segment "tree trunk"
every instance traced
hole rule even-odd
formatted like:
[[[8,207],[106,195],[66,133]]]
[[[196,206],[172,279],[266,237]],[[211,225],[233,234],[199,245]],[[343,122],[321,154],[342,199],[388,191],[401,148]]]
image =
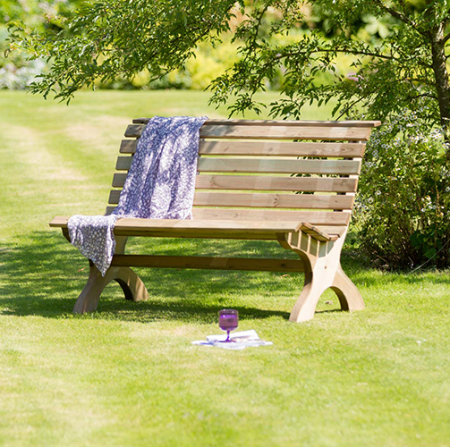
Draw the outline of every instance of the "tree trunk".
[[[446,140],[450,142],[450,93],[449,76],[446,64],[444,33],[444,26],[442,25],[433,33],[431,42],[432,50],[432,64],[436,85],[440,114],[440,118]],[[447,157],[450,161],[450,150],[447,148]]]

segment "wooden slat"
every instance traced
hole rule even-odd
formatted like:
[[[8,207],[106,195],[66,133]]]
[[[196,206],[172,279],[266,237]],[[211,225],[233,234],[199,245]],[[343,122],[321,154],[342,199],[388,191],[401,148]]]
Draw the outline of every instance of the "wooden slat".
[[[225,270],[260,271],[289,272],[304,272],[304,263],[300,260],[267,259],[245,258],[228,258],[210,257],[188,256],[167,256],[145,255],[114,255],[111,266],[124,266],[162,268],[173,268],[202,269]]]
[[[126,157],[120,156],[117,159],[116,166],[116,170],[128,171],[130,169],[131,163],[133,159],[132,157],[124,156]]]
[[[324,241],[337,240],[339,236],[335,235],[330,235],[328,234],[324,231],[317,227],[307,223],[302,223],[300,229],[302,232],[310,235],[316,239],[320,241]]]
[[[278,220],[283,221],[306,222],[315,225],[341,226],[348,225],[352,213],[344,211],[340,212],[316,211],[298,211],[276,210],[262,210],[240,209],[204,208],[193,208],[193,215],[194,219],[210,220],[219,220],[223,219],[232,220],[253,220],[262,221],[266,220],[273,221]]]
[[[199,158],[197,169],[200,172],[219,172],[242,173],[292,174],[325,174],[348,175],[358,175],[360,171],[361,162],[354,160],[285,160],[251,159],[208,158]],[[119,156],[116,165],[116,170],[129,170],[133,157]]]
[[[134,139],[132,140],[122,140],[119,152],[121,153],[128,154],[135,154],[137,145],[137,141],[138,140]]]
[[[196,189],[201,190],[207,189],[220,190],[248,190],[271,191],[294,191],[317,192],[355,192],[357,187],[357,179],[355,178],[298,177],[278,177],[256,176],[246,176],[228,175],[224,176],[216,175],[198,175],[196,179]],[[113,179],[112,186],[119,188],[124,186],[127,174],[125,173],[115,173]]]
[[[232,141],[206,141],[202,139],[199,145],[199,155],[223,155],[246,156],[299,156],[322,157],[342,157],[346,158],[359,157],[363,156],[365,148],[365,144],[357,143],[310,143],[272,142]],[[120,153],[129,154],[134,154],[137,146],[137,140],[122,140],[120,149]]]
[[[270,240],[276,240],[280,234],[284,234],[295,233],[300,227],[302,223],[293,221],[278,221],[212,220],[186,220],[164,219],[151,219],[121,218],[115,222],[114,233],[117,236],[173,237],[200,238],[216,238]],[[50,226],[66,228],[69,217],[62,217],[60,216],[55,218],[50,222]]]
[[[343,235],[347,228],[347,226],[341,226],[319,225],[315,225],[315,227],[318,231],[334,236],[334,235],[339,236]],[[50,227],[67,228],[67,225],[69,218],[68,216],[55,216],[49,224]],[[303,222],[299,224],[298,222],[294,221],[286,222],[286,224],[282,229],[285,233],[286,229],[290,230],[307,226],[307,223]],[[273,229],[274,222],[272,220],[271,224]]]
[[[115,173],[113,177],[112,187],[123,187],[125,183],[127,175],[126,173]]]
[[[299,177],[271,177],[265,176],[209,175],[198,175],[196,179],[196,189],[250,190],[269,191],[287,191],[330,192],[355,192],[357,187],[357,178],[351,178]],[[120,187],[124,185],[126,174],[115,174],[113,182],[113,186]]]
[[[50,227],[54,227],[61,228],[67,227],[67,223],[69,219],[69,217],[67,216],[55,216],[49,224]]]
[[[370,135],[371,129],[366,127],[326,127],[314,126],[310,127],[296,126],[282,126],[254,125],[256,126],[236,125],[204,124],[200,130],[200,138],[227,139],[260,139],[264,140],[279,139],[285,139],[289,140],[296,139],[316,140],[314,139],[340,141],[344,140],[351,141],[367,141]],[[140,137],[145,126],[142,124],[133,124],[128,126],[124,137]]]
[[[277,240],[280,235],[292,233],[296,232],[300,226],[302,222],[284,221],[253,221],[237,220],[233,221],[227,220],[185,220],[163,219],[130,219],[124,218],[117,221],[114,228],[114,235],[119,236],[166,237],[189,238],[209,238],[232,239],[261,240]]]
[[[320,231],[325,233],[328,235],[341,237],[345,232],[347,230],[347,226],[338,226],[318,225],[314,225],[314,228],[319,230]]]
[[[354,196],[340,195],[316,195],[284,194],[258,193],[249,194],[221,193],[206,193],[196,192],[194,199],[194,206],[242,207],[263,208],[290,208],[313,209],[333,209],[337,210],[350,209],[353,207]],[[113,204],[119,202],[109,202]]]
[[[194,208],[193,213],[194,219],[215,220],[219,219],[236,220],[240,219],[251,220],[273,220],[301,222],[307,222],[316,226],[320,225],[331,226],[344,226],[348,225],[351,216],[351,212],[303,211],[269,210],[232,209],[210,208]],[[116,206],[108,206],[104,215],[110,215]]]
[[[128,125],[128,126],[124,134],[124,136],[129,138],[132,137],[140,137],[144,128],[145,128],[145,125],[139,124],[131,124],[133,125]]]
[[[318,209],[349,210],[353,208],[354,196],[340,195],[310,195],[288,194],[253,193],[254,194],[214,193],[206,193],[196,192],[194,199],[194,206],[242,207],[263,208],[288,208],[311,209]],[[111,190],[109,198],[108,204],[118,204],[121,190]]]
[[[276,156],[284,157],[288,156],[309,157],[342,157],[346,158],[359,157],[363,156],[366,145],[361,143],[284,143],[273,141],[264,142],[248,141],[206,141],[202,139],[199,146],[199,155],[206,155],[263,156],[265,157]],[[122,140],[120,147],[120,154],[135,154],[138,140]]]
[[[360,171],[361,162],[352,160],[297,160],[243,159],[213,158],[200,158],[198,162],[198,172],[224,172],[247,173],[290,174],[326,174],[349,175],[357,175]]]
[[[265,233],[270,232],[276,233],[281,232],[293,232],[298,230],[301,224],[300,222],[286,221],[288,222],[278,221],[249,221],[241,220],[237,221],[223,220],[209,221],[211,220],[189,220],[167,219],[151,219],[129,218],[122,218],[116,222],[115,227],[120,229],[137,230],[141,229],[148,230],[156,229],[161,230],[170,231],[178,229],[183,230],[187,229],[200,232],[206,229],[211,230],[227,231],[231,230],[261,232]]]
[[[317,139],[324,140],[347,140],[356,141],[369,139],[371,128],[339,127],[310,127],[288,126],[246,126],[238,125],[234,126],[210,125],[205,124],[200,130],[200,136],[203,138],[226,139],[261,139],[265,140],[274,139],[300,139],[313,140]]]
[[[245,156],[294,156],[327,157],[342,157],[347,158],[358,157],[362,157],[364,153],[365,144],[357,143],[308,143],[286,142],[265,142],[243,141],[209,141],[201,140],[199,147],[199,155],[222,155]]]
[[[217,119],[207,120],[205,124],[235,125],[245,125],[249,126],[262,125],[299,126],[306,126],[310,127],[314,126],[325,127],[377,127],[381,125],[381,121],[365,121],[361,120],[355,121],[304,121],[270,120],[254,120],[232,119],[227,120]],[[147,124],[150,118],[137,118],[132,120],[134,124]]]
[[[119,201],[121,190],[111,190],[109,195],[108,204],[118,204],[119,202]]]

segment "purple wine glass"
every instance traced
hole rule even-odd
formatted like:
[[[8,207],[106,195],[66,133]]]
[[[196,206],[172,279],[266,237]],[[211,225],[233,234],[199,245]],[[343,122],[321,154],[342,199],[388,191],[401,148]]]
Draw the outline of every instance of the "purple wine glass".
[[[233,342],[230,338],[230,332],[238,327],[238,311],[231,309],[224,309],[219,311],[219,326],[222,330],[227,331],[227,339],[223,342]]]

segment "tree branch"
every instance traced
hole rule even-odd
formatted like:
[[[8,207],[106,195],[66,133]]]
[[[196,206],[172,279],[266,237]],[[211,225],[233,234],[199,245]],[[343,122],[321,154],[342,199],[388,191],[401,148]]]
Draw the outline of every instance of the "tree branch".
[[[400,61],[402,60],[393,56],[384,55],[377,53],[363,51],[342,49],[331,49],[317,48],[316,50],[311,52],[311,54],[316,53],[324,52],[325,53],[334,53],[332,52],[340,53],[344,53],[356,55],[367,56],[379,58],[389,60]],[[288,56],[293,56],[299,53],[285,53],[273,58],[273,60],[281,59]],[[428,68],[432,68],[433,65],[420,62],[418,64],[424,67]]]
[[[428,97],[436,100],[439,98],[435,95],[434,95],[427,93],[423,93],[425,94],[421,94],[413,96],[408,96],[407,98],[408,102],[410,100],[417,99],[423,97]]]
[[[384,3],[380,0],[371,0],[373,1],[381,8],[397,19],[415,28],[416,28],[417,24],[408,17],[402,13],[387,6],[383,4]]]
[[[251,40],[251,45],[255,45],[256,43],[261,25],[262,20],[264,16],[268,9],[269,5],[265,5],[264,9],[263,7],[259,15],[260,16],[256,18],[256,24],[253,30],[254,31],[253,36]]]
[[[336,119],[337,120],[341,119],[341,118],[349,112],[351,108],[360,102],[365,98],[361,97],[347,105],[344,109],[339,115]]]

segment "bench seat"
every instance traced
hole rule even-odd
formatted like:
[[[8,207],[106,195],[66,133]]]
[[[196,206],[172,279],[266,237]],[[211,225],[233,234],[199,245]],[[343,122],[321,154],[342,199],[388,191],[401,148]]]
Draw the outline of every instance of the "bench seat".
[[[346,227],[317,227],[304,222],[284,221],[204,220],[145,219],[130,218],[123,218],[116,221],[114,232],[115,236],[162,237],[201,238],[234,239],[263,240],[278,240],[280,236],[298,232],[300,230],[321,241],[328,241],[335,240],[345,231]],[[50,226],[67,229],[68,216],[57,216],[50,222]]]

